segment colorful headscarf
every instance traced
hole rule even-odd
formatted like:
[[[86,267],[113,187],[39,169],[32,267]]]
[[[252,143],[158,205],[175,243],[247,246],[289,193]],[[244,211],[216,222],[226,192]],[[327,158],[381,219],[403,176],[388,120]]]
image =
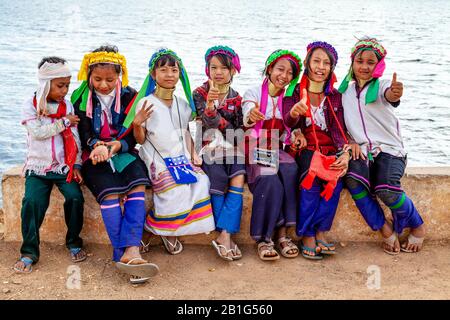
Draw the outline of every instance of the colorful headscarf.
[[[359,40],[351,50],[351,65],[349,71],[347,75],[342,82],[339,88],[339,92],[343,93],[347,90],[349,83],[354,77],[353,72],[352,66],[354,59],[356,55],[363,51],[373,51],[376,55],[379,60],[372,74],[372,78],[376,81],[372,81],[368,88],[366,96],[366,104],[370,103],[375,102],[378,96],[379,86],[379,79],[383,74],[386,66],[384,58],[388,52],[384,48],[376,39],[373,38],[369,39],[365,39]]]
[[[36,93],[37,104],[36,106],[38,115],[44,114],[47,108],[47,97],[50,91],[51,85],[51,80],[58,78],[69,77],[71,76],[71,72],[67,64],[61,63],[53,63],[45,62],[38,70],[38,74],[39,86]]]
[[[291,81],[287,90],[286,91],[282,91],[278,99],[278,108],[282,114],[282,101],[284,96],[292,96],[293,92],[298,81],[302,66],[301,60],[299,56],[293,52],[288,50],[276,50],[270,55],[266,61],[265,65],[264,74],[266,74],[269,67],[273,65],[278,61],[282,59],[286,59],[290,61],[294,62],[298,69],[298,73],[295,78]],[[261,93],[260,110],[264,115],[266,111],[269,93],[269,78],[266,76],[262,84]],[[263,123],[263,121],[258,121],[253,128],[252,135],[254,138],[258,138],[260,136]],[[284,124],[287,133],[285,141],[286,144],[290,144],[290,128]]]
[[[237,72],[240,73],[241,68],[239,56],[238,55],[234,50],[227,46],[217,45],[219,46],[214,46],[208,49],[205,54],[204,59],[205,57],[205,72],[208,77],[210,77],[209,72],[208,64],[210,60],[214,55],[219,54],[223,54],[231,58],[232,63]]]
[[[141,99],[151,94],[155,91],[156,86],[156,82],[151,75],[151,74],[155,68],[156,63],[162,56],[169,55],[175,58],[179,66],[180,70],[180,78],[184,91],[187,100],[191,108],[193,117],[197,116],[196,115],[196,108],[192,96],[192,94],[188,77],[186,70],[181,60],[174,51],[166,48],[161,48],[152,55],[149,61],[148,67],[149,67],[148,73],[140,90],[133,104],[130,109],[126,118],[123,125],[127,128],[130,126],[134,118],[136,106]]]
[[[274,51],[266,60],[264,73],[266,73],[269,67],[273,65],[278,61],[282,59],[287,59],[290,61],[294,62],[298,69],[298,73],[296,77],[291,81],[284,95],[288,97],[292,95],[299,78],[300,72],[301,74],[302,64],[301,60],[299,56],[293,52],[288,50],[280,50],[282,49]]]
[[[326,42],[320,41],[316,41],[308,44],[307,49],[307,53],[305,59],[305,69],[300,82],[300,92],[302,92],[303,88],[307,89],[309,80],[308,75],[309,71],[309,67],[307,63],[311,56],[313,51],[318,48],[325,50],[328,54],[332,56],[331,67],[330,74],[324,85],[325,91],[325,95],[330,95],[333,89],[334,84],[337,80],[334,71],[338,60],[338,56],[337,52],[334,47],[330,44]]]
[[[77,79],[82,82],[79,88],[74,91],[71,97],[72,104],[82,96],[82,100],[80,104],[80,110],[85,111],[88,117],[92,119],[92,92],[89,87],[88,80],[89,67],[93,65],[103,63],[115,65],[119,65],[121,67],[122,81],[118,81],[116,85],[115,113],[120,113],[120,88],[128,86],[128,72],[126,64],[126,60],[124,56],[115,52],[99,51],[101,52],[93,52],[85,54],[81,64]]]

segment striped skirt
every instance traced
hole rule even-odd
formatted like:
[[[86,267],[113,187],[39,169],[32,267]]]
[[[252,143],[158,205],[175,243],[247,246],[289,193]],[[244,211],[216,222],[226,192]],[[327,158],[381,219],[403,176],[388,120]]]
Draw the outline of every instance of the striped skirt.
[[[210,183],[206,174],[199,167],[194,167],[198,181],[191,184],[176,184],[169,172],[165,171],[160,174],[157,180],[152,181],[153,189],[153,207],[148,213],[146,218],[145,229],[157,235],[168,236],[176,236],[191,235],[203,233],[208,233],[215,229],[215,224],[210,199],[209,189]]]

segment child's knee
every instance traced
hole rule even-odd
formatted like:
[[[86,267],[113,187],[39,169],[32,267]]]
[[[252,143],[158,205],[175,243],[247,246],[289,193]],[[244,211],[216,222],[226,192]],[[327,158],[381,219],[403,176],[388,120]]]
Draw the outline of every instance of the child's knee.
[[[381,191],[376,191],[376,194],[385,205],[389,207],[397,203],[402,194],[397,192],[393,192],[389,190],[379,190]]]
[[[357,180],[352,177],[347,175],[343,178],[345,186],[349,189],[355,189],[359,188],[362,184],[361,182]]]

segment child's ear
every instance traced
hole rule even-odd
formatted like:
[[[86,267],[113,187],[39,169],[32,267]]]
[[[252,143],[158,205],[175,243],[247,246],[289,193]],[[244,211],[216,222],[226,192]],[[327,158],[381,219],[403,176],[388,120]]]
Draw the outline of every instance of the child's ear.
[[[150,74],[150,75],[153,79],[154,81],[155,79],[155,70],[153,70]]]
[[[231,75],[234,76],[235,76],[236,72],[236,68],[235,70],[234,66],[231,70]]]

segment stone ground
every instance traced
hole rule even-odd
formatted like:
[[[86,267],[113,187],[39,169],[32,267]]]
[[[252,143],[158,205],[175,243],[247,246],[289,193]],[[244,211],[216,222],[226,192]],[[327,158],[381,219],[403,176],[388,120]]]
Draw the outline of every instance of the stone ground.
[[[300,256],[294,259],[283,259],[273,262],[263,262],[256,256],[256,246],[242,246],[243,259],[229,263],[220,259],[210,245],[186,245],[181,255],[173,256],[167,254],[162,246],[156,244],[145,257],[159,266],[161,272],[145,285],[130,285],[126,276],[118,273],[110,260],[110,246],[87,244],[88,259],[78,265],[81,277],[77,277],[64,244],[41,243],[41,259],[30,275],[16,275],[11,268],[18,256],[20,243],[0,241],[0,300],[41,299],[165,299],[204,299],[209,300],[222,299],[255,300],[272,299],[305,300],[320,299],[450,299],[450,242],[426,242],[423,251],[417,254],[402,253],[397,256],[386,255],[381,249],[379,243],[338,243],[338,255],[327,257],[322,261],[309,261]],[[376,270],[380,271],[379,289],[368,289],[377,285]],[[67,282],[75,289],[68,289]]]

